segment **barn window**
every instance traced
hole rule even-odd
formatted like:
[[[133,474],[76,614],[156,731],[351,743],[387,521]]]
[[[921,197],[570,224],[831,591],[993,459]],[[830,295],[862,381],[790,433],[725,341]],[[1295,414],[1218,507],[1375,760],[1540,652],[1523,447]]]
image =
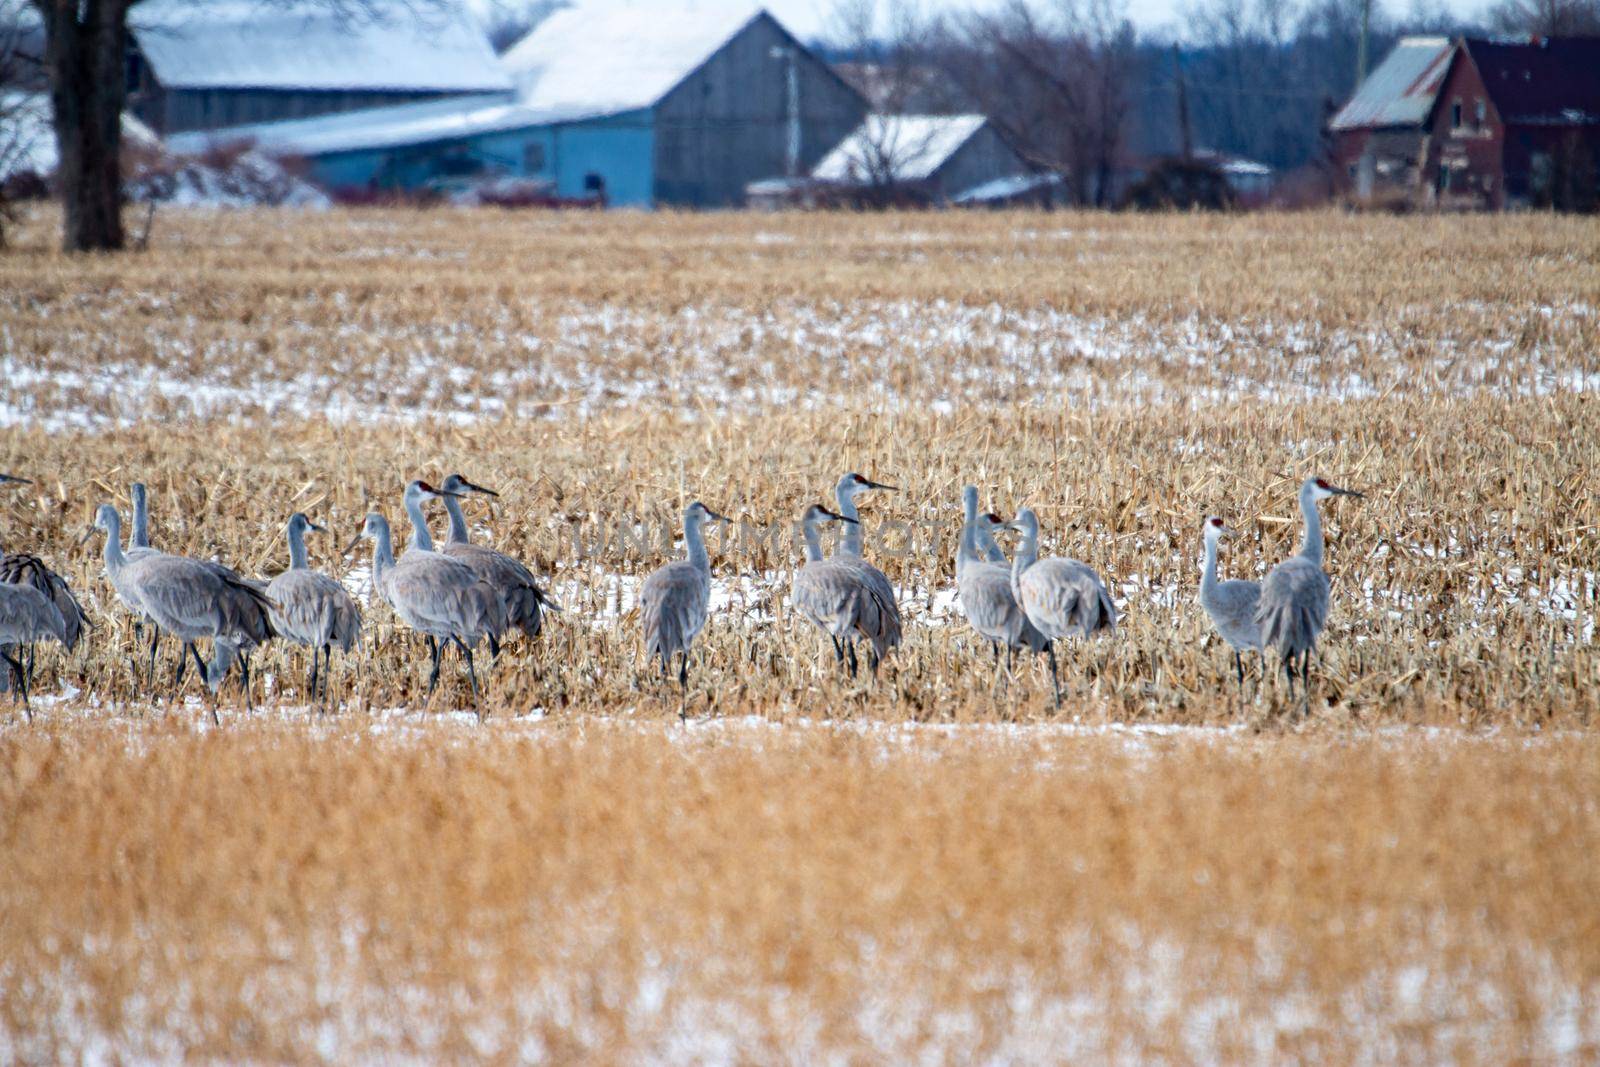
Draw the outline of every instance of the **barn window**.
[[[605,178],[597,172],[588,172],[584,178],[584,192],[599,195],[605,192]]]
[[[1451,116],[1451,125],[1453,130],[1457,130],[1461,129],[1463,116],[1462,101],[1456,100],[1452,103]]]
[[[523,155],[523,169],[525,173],[534,174],[544,172],[546,165],[546,156],[544,143],[535,141],[525,144]]]

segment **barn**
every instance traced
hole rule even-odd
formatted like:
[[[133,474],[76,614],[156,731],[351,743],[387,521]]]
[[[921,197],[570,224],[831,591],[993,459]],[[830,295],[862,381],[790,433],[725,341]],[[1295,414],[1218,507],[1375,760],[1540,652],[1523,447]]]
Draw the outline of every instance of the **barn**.
[[[824,157],[812,172],[815,181],[844,191],[857,190],[863,199],[900,203],[948,203],[991,183],[1027,175],[1033,170],[985,116],[978,114],[940,115],[871,115]]]
[[[687,4],[566,8],[548,18],[501,58],[517,90],[512,101],[437,101],[289,122],[259,124],[229,131],[229,138],[254,141],[273,153],[305,157],[315,178],[333,188],[413,189],[462,176],[504,176],[544,181],[561,197],[602,197],[610,205],[708,208],[737,205],[751,179],[784,173],[803,174],[860,122],[867,108],[863,98],[765,11]]]
[[[1361,200],[1395,196],[1409,196],[1417,184],[1426,158],[1430,119],[1454,49],[1448,37],[1403,37],[1357,89],[1350,101],[1334,115],[1328,126],[1333,142],[1333,155],[1346,188]]]
[[[247,0],[148,0],[130,13],[130,43],[126,69],[129,111],[159,134],[201,131],[441,98],[508,99],[513,86],[476,22],[457,4],[332,5],[318,0],[287,0],[269,5]]]

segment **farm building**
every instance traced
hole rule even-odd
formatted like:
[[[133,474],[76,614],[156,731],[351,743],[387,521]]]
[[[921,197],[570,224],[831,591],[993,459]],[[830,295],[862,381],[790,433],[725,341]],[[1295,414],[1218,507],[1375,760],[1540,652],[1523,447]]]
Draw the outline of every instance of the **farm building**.
[[[987,184],[1028,174],[1032,169],[984,115],[890,115],[872,114],[813,169],[812,176],[817,182],[846,190],[858,190],[864,198],[894,202],[947,203]]]
[[[1533,205],[1593,211],[1600,200],[1600,38],[1543,38],[1521,41],[1468,39],[1459,41],[1431,116],[1431,135],[1425,173],[1435,200],[1442,205],[1497,209]]]
[[[568,8],[548,18],[501,58],[516,87],[515,100],[488,102],[438,101],[293,122],[259,124],[227,132],[230,138],[253,140],[274,153],[306,157],[314,177],[331,188],[412,188],[473,176],[504,176],[544,181],[560,197],[596,197],[614,205],[710,207],[737,205],[748,182],[775,174],[803,173],[860,122],[867,108],[861,97],[764,10],[648,7]]]
[[[1347,187],[1362,201],[1381,196],[1407,196],[1417,186],[1426,154],[1430,118],[1454,48],[1446,37],[1403,37],[1330,122],[1334,157]]]
[[[246,0],[154,0],[132,9],[127,70],[129,111],[160,134],[222,128],[438,98],[509,96],[513,86],[477,24],[464,9],[453,4],[398,4],[366,8],[298,0],[269,5]]]

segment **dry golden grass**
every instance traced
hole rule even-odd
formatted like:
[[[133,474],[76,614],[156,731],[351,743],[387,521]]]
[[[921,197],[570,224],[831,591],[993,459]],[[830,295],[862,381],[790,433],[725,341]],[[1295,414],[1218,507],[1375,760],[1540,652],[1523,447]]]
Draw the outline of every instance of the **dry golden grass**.
[[[1541,217],[1394,220],[1321,215],[1219,219],[1051,215],[835,217],[553,216],[446,211],[162,216],[149,255],[69,260],[50,250],[53,218],[33,218],[0,266],[0,468],[40,482],[0,497],[0,545],[39,552],[72,578],[99,627],[75,657],[42,656],[42,692],[77,687],[0,732],[0,1060],[103,1058],[705,1060],[1187,1061],[1584,1060],[1600,1055],[1600,930],[1595,715],[1600,429],[1600,223]],[[548,575],[568,610],[532,649],[514,643],[489,680],[485,728],[437,713],[468,703],[454,673],[424,709],[422,648],[373,607],[365,652],[336,668],[339,715],[300,714],[299,654],[263,651],[255,717],[228,692],[223,731],[202,731],[198,705],[154,705],[130,683],[131,630],[82,535],[95,504],[150,482],[156,543],[267,575],[286,565],[282,520],[299,508],[335,529],[312,563],[342,576],[366,564],[337,554],[372,506],[399,523],[400,484],[459,470],[505,495],[470,508],[484,538]],[[1297,480],[1314,472],[1369,491],[1326,507],[1335,603],[1307,729],[1158,735],[1074,730],[1061,722],[1276,726],[1290,709],[1275,686],[1243,704],[1197,606],[1200,517],[1220,512],[1247,535],[1223,555],[1226,574],[1256,575],[1295,547]],[[995,698],[987,655],[948,611],[958,488],[970,480],[996,510],[1038,509],[1051,549],[1087,560],[1113,582],[1125,623],[1115,638],[1066,655],[1067,707],[1054,714],[1034,668]],[[850,468],[903,487],[863,505],[890,536],[868,550],[903,590],[908,637],[875,688],[851,689],[786,605],[794,546],[771,536]],[[662,558],[659,530],[696,496],[750,524],[711,552],[729,597],[699,645],[687,730],[672,692],[639,682],[631,590]],[[648,541],[614,539],[626,521],[651,523]],[[1364,729],[1448,724],[1473,734]]]

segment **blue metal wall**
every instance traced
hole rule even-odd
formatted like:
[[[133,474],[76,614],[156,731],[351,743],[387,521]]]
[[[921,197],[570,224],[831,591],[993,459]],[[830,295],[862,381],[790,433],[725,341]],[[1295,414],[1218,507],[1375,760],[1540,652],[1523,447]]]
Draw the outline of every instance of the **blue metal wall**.
[[[655,129],[652,111],[645,109],[596,119],[486,133],[449,141],[394,148],[333,153],[311,159],[311,177],[327,187],[417,189],[431,180],[482,172],[554,179],[559,196],[581,197],[589,194],[586,179],[593,173],[603,178],[609,203],[621,206],[653,206]],[[528,151],[535,144],[543,151]]]

